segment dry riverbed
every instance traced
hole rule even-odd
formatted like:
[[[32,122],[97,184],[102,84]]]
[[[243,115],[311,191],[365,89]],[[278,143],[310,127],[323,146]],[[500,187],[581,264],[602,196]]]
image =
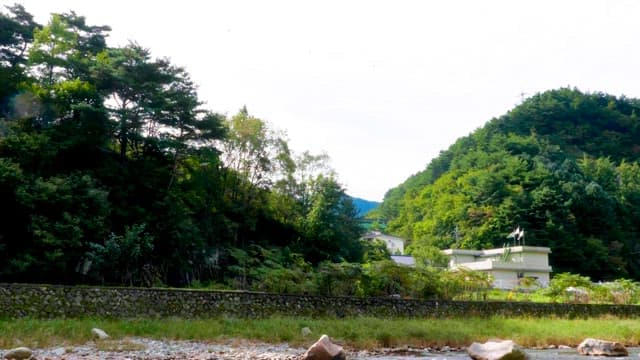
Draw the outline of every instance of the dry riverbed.
[[[83,345],[67,346],[62,346],[40,349],[33,349],[34,358],[40,360],[121,359],[139,360],[144,359],[154,360],[219,359],[237,360],[242,359],[256,359],[289,360],[300,359],[306,348],[294,347],[284,344],[269,344],[240,340],[230,340],[224,343],[215,343],[188,341],[156,340],[141,338],[126,338],[119,340],[92,341]],[[442,359],[453,358],[463,350],[446,347],[442,349],[427,348],[423,349],[410,349],[406,348],[396,349],[362,350],[347,350],[349,359],[400,359],[422,357],[428,354]],[[0,359],[7,349],[0,349]]]
[[[113,359],[170,359],[174,360],[183,359],[263,359],[286,360],[298,358],[306,349],[292,348],[285,344],[275,345],[255,343],[244,341],[230,341],[226,343],[213,343],[185,341],[156,340],[141,338],[126,338],[121,340],[110,340],[91,342],[82,345],[54,347],[43,349],[34,349],[34,357],[39,360],[46,360]],[[4,352],[0,351],[0,356]]]
[[[204,360],[238,360],[242,359],[273,360],[299,360],[306,349],[301,347],[294,347],[287,344],[269,344],[244,340],[231,340],[215,343],[195,341],[156,340],[144,338],[126,338],[118,340],[104,340],[90,341],[83,345],[73,345],[34,349],[32,359],[47,360],[125,359],[134,360],[185,360],[189,359]],[[453,348],[446,346],[441,348],[408,348],[364,350],[347,349],[348,359],[357,360],[412,360],[416,359],[441,360],[455,360],[470,359],[464,348]],[[581,360],[589,357],[579,355],[574,348],[561,348],[551,347],[547,349],[527,349],[527,353],[532,360]],[[619,357],[616,359],[637,359],[640,352],[639,348],[630,348],[630,353],[628,357]],[[7,349],[0,349],[0,359],[4,358]]]

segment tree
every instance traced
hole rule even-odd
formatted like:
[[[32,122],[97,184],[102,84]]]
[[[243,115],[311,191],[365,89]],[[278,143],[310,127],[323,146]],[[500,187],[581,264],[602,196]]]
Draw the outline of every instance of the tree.
[[[10,238],[7,245],[7,252],[14,255],[9,259],[4,272],[13,280],[30,279],[31,281],[68,283],[78,281],[80,275],[76,269],[82,263],[85,253],[93,243],[100,243],[105,235],[107,217],[109,212],[109,205],[107,201],[107,193],[96,184],[95,180],[87,175],[73,174],[69,176],[58,176],[45,179],[37,178],[32,181],[25,181],[16,188],[17,203],[20,225],[24,226],[22,236]]]
[[[70,60],[77,48],[77,36],[70,30],[68,25],[61,15],[57,14],[53,14],[49,23],[40,29],[36,29],[34,33],[34,42],[29,51],[29,61],[33,69],[37,72],[37,76],[42,82],[45,87],[51,87],[54,83],[63,79],[69,79]]]
[[[19,94],[19,85],[28,79],[25,66],[27,62],[26,52],[29,44],[33,39],[33,32],[39,25],[33,20],[33,16],[27,12],[22,5],[16,4],[12,6],[6,6],[9,14],[0,11],[0,119],[10,115],[13,109],[13,98]],[[2,132],[2,126],[0,123],[0,135]]]
[[[447,255],[443,254],[441,250],[436,247],[432,246],[420,246],[416,247],[410,247],[410,254],[414,257],[416,261],[416,265],[424,267],[426,266],[438,268],[447,268],[449,259]]]
[[[245,106],[234,116],[226,122],[227,128],[227,137],[221,145],[223,163],[232,171],[228,175],[236,174],[237,178],[230,176],[227,183],[227,190],[231,199],[236,200],[241,200],[246,203],[251,202],[257,189],[266,189],[270,187],[279,173],[286,172],[292,166],[287,142],[283,135],[272,129],[265,121],[250,115]]]
[[[357,215],[357,211],[350,198],[345,193],[343,188],[332,178],[327,178],[320,176],[313,183],[310,197],[311,201],[311,206],[303,221],[302,232],[304,238],[299,246],[305,257],[315,263],[325,260],[331,260],[335,262],[344,260],[349,261],[359,261],[364,253],[359,240],[363,230],[360,226]]]
[[[120,284],[153,286],[156,279],[150,260],[153,247],[153,239],[151,235],[145,232],[145,224],[138,224],[124,230],[124,235],[118,235],[111,233],[104,244],[92,243],[87,255],[88,262],[83,273],[93,273],[103,282]]]
[[[96,60],[95,70],[98,81],[98,87],[105,97],[109,99],[107,109],[114,124],[114,137],[117,139],[121,163],[127,160],[129,151],[136,156],[142,155],[146,135],[152,138],[157,136],[161,123],[158,115],[164,115],[162,107],[158,105],[165,87],[169,86],[174,78],[169,64],[166,60],[152,61],[148,50],[133,43],[123,48],[111,49],[105,52],[100,53]]]
[[[0,63],[2,66],[15,67],[26,63],[26,54],[28,45],[33,39],[34,30],[40,26],[33,20],[33,16],[27,12],[23,6],[19,4],[15,4],[12,6],[4,6],[10,14],[0,13],[0,42]]]

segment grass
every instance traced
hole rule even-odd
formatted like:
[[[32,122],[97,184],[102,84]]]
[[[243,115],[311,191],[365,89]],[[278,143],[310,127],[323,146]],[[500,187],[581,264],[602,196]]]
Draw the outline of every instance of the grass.
[[[541,291],[529,292],[522,292],[505,290],[497,289],[492,289],[486,292],[486,299],[494,301],[522,301],[526,302],[547,303],[552,302],[552,299],[544,295]]]
[[[124,339],[125,346],[128,337],[144,337],[158,339],[191,340],[217,342],[238,339],[275,343],[287,342],[293,345],[308,346],[322,334],[327,334],[338,343],[353,348],[372,348],[402,346],[465,346],[474,341],[482,342],[493,338],[512,339],[522,346],[531,347],[562,344],[575,346],[587,337],[603,338],[637,346],[640,342],[640,322],[635,320],[606,318],[600,319],[574,320],[545,318],[512,318],[422,319],[385,319],[368,317],[340,319],[323,319],[275,317],[256,320],[225,318],[201,320],[169,319],[142,319],[120,320],[92,319],[41,320],[31,319],[0,320],[0,348],[9,348],[17,346],[43,347],[54,346],[66,346],[85,343],[92,340],[90,330],[94,327],[103,328],[114,339]],[[97,342],[97,347],[114,348],[120,346],[108,341]],[[300,330],[306,326],[314,331],[310,337],[304,338]]]

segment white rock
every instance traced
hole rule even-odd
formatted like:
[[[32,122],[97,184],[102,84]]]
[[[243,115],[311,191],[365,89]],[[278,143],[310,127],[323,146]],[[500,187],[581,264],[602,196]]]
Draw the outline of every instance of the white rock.
[[[303,337],[306,337],[312,334],[312,332],[310,328],[308,327],[304,327],[301,329],[301,333]]]
[[[332,343],[327,335],[322,335],[321,338],[306,351],[301,360],[346,360],[346,355],[342,347]]]
[[[577,348],[578,353],[584,355],[607,356],[628,356],[628,352],[626,348],[621,343],[608,341],[598,339],[586,338]]]
[[[510,340],[503,341],[489,341],[483,344],[473,342],[467,349],[467,352],[472,359],[477,360],[521,360],[528,359],[528,356],[524,353],[520,347]]]
[[[67,350],[63,347],[59,347],[52,350],[51,349],[51,354],[55,356],[60,357],[66,354],[67,352]]]
[[[108,339],[110,337],[104,330],[97,328],[93,328],[92,327],[91,332],[94,337],[99,339],[102,340]]]
[[[4,355],[5,360],[6,359],[12,359],[16,360],[29,359],[32,355],[32,350],[26,347],[19,347],[7,351]]]

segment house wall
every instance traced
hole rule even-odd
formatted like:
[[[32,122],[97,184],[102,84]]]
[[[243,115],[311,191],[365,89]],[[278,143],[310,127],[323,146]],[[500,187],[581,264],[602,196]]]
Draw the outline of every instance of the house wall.
[[[549,266],[548,259],[548,253],[532,253],[526,252],[522,254],[524,263],[529,267],[534,268],[545,268]]]
[[[404,255],[404,239],[397,237],[389,235],[376,231],[373,231],[366,234],[363,238],[368,240],[372,240],[376,239],[384,242],[387,249],[392,255]]]
[[[476,257],[472,255],[466,254],[453,254],[455,255],[451,255],[450,264],[450,268],[454,265],[458,265],[467,263],[471,263],[475,261],[476,261]]]
[[[469,262],[467,262],[458,264],[452,268],[454,268],[463,267],[470,270],[479,271],[488,271],[492,269],[493,269],[493,263],[491,259],[485,259],[481,261]]]
[[[404,254],[404,245],[402,240],[395,239],[389,238],[382,238],[382,239],[385,243],[387,247],[387,248],[391,254],[400,254],[400,255]]]
[[[541,287],[548,287],[550,279],[549,273],[539,272],[526,272],[528,271],[517,273],[519,272],[504,270],[493,270],[489,272],[494,278],[493,285],[494,288],[503,289],[512,289],[519,285],[521,279],[517,277],[519,273],[525,277],[531,277],[536,279],[538,283]]]
[[[532,277],[537,279],[538,284],[542,287],[548,287],[550,281],[550,277],[549,273],[543,272],[524,272],[524,276],[527,277]]]
[[[488,272],[494,277],[493,286],[494,288],[503,289],[513,289],[518,283],[517,273],[513,271],[508,271],[495,270]]]

